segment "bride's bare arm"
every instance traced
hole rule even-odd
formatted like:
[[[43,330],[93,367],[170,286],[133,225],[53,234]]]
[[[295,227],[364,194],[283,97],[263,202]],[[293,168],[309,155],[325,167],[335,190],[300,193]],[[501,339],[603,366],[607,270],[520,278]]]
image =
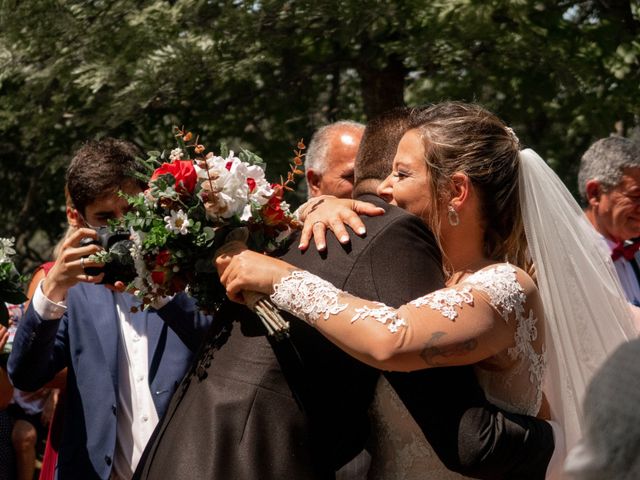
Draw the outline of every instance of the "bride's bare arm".
[[[358,215],[374,216],[383,214],[385,210],[370,203],[351,199],[341,199],[333,196],[323,195],[310,200],[300,207],[297,213],[300,220],[304,222],[299,243],[300,250],[306,250],[312,237],[317,249],[321,251],[326,248],[326,229],[331,230],[341,243],[348,243],[350,238],[345,226],[349,226],[357,234],[362,235],[366,233],[365,227]]]
[[[381,304],[361,299],[340,291],[327,282],[305,272],[297,270],[287,263],[250,251],[237,252],[233,255],[222,255],[218,260],[218,267],[230,298],[241,302],[241,290],[251,290],[269,294],[277,305],[312,325],[330,340],[351,355],[368,364],[384,370],[408,371],[440,366],[474,364],[493,356],[514,344],[515,321],[509,321],[501,316],[486,292],[473,286],[463,285],[438,291],[404,305],[397,310]]]

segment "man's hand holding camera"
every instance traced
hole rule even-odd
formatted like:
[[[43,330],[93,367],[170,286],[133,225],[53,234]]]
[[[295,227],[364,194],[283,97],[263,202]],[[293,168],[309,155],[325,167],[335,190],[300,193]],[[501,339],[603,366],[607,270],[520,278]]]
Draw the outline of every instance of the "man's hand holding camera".
[[[87,274],[85,269],[93,267],[103,268],[104,264],[92,261],[90,256],[102,250],[101,246],[95,243],[82,246],[82,239],[91,238],[97,241],[98,237],[97,233],[94,229],[86,228],[80,228],[64,242],[61,253],[43,283],[42,288],[45,296],[55,303],[65,300],[67,290],[79,282],[100,283],[104,277],[104,273],[93,275]]]

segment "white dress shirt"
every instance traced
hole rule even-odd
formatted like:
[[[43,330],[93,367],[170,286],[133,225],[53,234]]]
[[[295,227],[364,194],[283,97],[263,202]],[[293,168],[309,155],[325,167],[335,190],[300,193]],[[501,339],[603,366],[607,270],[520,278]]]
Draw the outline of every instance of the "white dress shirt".
[[[118,353],[118,399],[116,436],[117,440],[113,468],[116,478],[126,480],[131,478],[143,451],[158,421],[158,417],[149,386],[148,344],[147,335],[148,309],[132,315],[131,306],[139,305],[139,301],[129,294],[115,294],[120,330],[120,347]]]
[[[158,421],[158,417],[149,386],[148,371],[149,373],[147,331],[148,311],[131,314],[131,306],[140,304],[132,295],[115,293],[120,339],[118,351],[118,374],[116,447],[111,478],[119,480],[127,480],[131,478],[143,451]],[[43,294],[41,281],[32,300],[35,311],[45,320],[59,319],[66,310],[65,302],[54,303]]]

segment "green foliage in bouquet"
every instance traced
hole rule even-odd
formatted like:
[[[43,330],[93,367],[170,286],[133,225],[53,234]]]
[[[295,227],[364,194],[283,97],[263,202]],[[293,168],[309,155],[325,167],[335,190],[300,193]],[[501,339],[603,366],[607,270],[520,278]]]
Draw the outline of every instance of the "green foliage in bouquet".
[[[23,290],[24,286],[24,278],[17,270],[11,258],[15,253],[13,246],[13,239],[5,238],[0,238],[0,324],[7,326],[9,317],[8,311],[5,304],[19,304],[27,300]]]

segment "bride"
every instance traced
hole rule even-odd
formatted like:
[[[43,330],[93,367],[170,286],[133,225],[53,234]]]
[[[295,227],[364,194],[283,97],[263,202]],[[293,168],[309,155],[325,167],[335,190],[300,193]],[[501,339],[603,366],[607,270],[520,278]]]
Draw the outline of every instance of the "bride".
[[[594,372],[615,347],[634,335],[631,313],[618,284],[609,258],[578,206],[557,177],[532,150],[520,151],[517,136],[496,117],[479,106],[445,102],[424,111],[421,126],[406,133],[399,143],[391,174],[380,187],[379,194],[422,218],[432,228],[440,245],[449,279],[447,288],[422,296],[397,309],[351,296],[316,276],[285,263],[247,250],[239,244],[229,246],[216,262],[230,298],[243,302],[242,291],[256,291],[271,295],[273,303],[316,328],[331,341],[356,358],[379,369],[401,371],[472,363],[488,400],[506,410],[553,420],[564,431],[564,441],[556,434],[556,454],[560,456],[581,437],[581,402],[585,387]],[[335,199],[312,211],[305,222],[307,228],[334,215],[331,210],[347,207]]]

